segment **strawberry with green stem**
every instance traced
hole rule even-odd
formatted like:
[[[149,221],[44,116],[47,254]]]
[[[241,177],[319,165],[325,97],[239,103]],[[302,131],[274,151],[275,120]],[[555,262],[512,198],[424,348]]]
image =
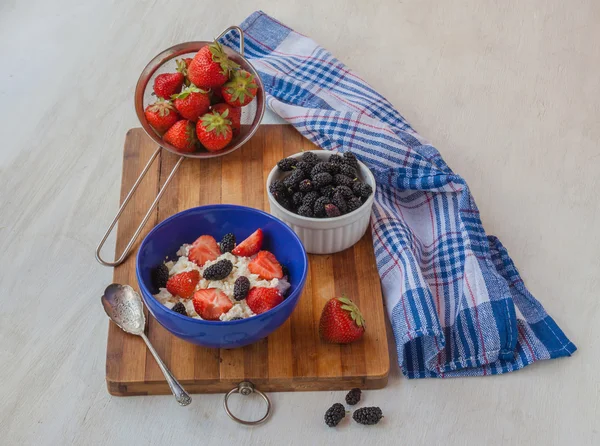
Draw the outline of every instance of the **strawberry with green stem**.
[[[203,115],[196,125],[196,132],[199,140],[206,149],[212,152],[221,150],[227,146],[232,138],[232,132],[231,121],[227,118],[229,114],[229,110],[225,110],[222,114],[216,111]]]
[[[224,101],[235,107],[241,107],[246,105],[251,102],[256,95],[258,90],[258,85],[254,76],[245,70],[242,69],[235,72],[229,81],[221,87],[221,91]]]
[[[345,296],[342,297],[330,299],[326,304],[322,312],[319,325],[319,333],[322,340],[326,342],[342,344],[352,343],[362,338],[365,331],[365,324],[363,316],[355,303]]]
[[[183,74],[179,72],[174,73],[166,73],[158,75],[155,79],[153,85],[154,93],[159,97],[167,100],[171,98],[171,96],[178,93],[181,89],[183,85],[185,78]]]
[[[203,115],[209,111],[210,101],[207,92],[199,88],[192,84],[184,89],[178,94],[171,96],[174,102],[174,106],[182,117],[191,121],[196,122]]]
[[[172,103],[161,98],[160,98],[154,103],[145,108],[145,116],[148,122],[158,133],[163,134],[172,126],[181,119]]]
[[[219,87],[229,80],[229,77],[232,71],[240,67],[238,64],[229,59],[220,43],[216,41],[201,48],[195,56],[187,69],[188,77],[191,82],[199,87],[208,88],[212,88]]]
[[[241,116],[242,112],[241,108],[232,106],[228,104],[224,103],[219,103],[212,106],[211,109],[221,113],[225,112],[225,110],[229,110],[228,118],[231,122],[232,131],[233,137],[237,136],[240,132],[241,128]]]
[[[198,141],[196,137],[194,123],[186,119],[175,122],[163,136],[163,140],[176,148],[180,152],[187,153],[196,151]]]

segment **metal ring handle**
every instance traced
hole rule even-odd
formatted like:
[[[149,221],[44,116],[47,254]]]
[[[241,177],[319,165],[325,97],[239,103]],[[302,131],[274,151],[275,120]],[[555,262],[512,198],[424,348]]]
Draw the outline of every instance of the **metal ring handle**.
[[[234,30],[238,32],[240,36],[240,39],[239,52],[241,56],[244,56],[244,34],[242,29],[238,26],[230,26],[221,33],[215,40],[218,40],[228,33]]]
[[[180,165],[185,158],[181,156],[171,171],[164,184],[158,193],[155,199],[148,210],[145,216],[119,258],[113,262],[104,261],[101,256],[101,250],[108,237],[112,231],[140,183],[145,176],[153,162],[163,148],[159,146],[149,160],[124,200],[112,222],[100,242],[96,249],[95,256],[98,262],[105,266],[118,266],[123,262],[131,250],[137,238],[150,217],[152,213]]]
[[[227,393],[224,398],[224,408],[228,416],[233,420],[238,423],[249,426],[252,426],[260,424],[266,421],[271,414],[271,403],[269,398],[264,393],[257,389],[255,387],[253,383],[248,381],[243,381],[238,384],[238,386]],[[233,415],[228,406],[228,400],[235,392],[245,396],[254,393],[258,393],[267,404],[267,409],[265,415],[257,421],[251,421],[243,420]]]

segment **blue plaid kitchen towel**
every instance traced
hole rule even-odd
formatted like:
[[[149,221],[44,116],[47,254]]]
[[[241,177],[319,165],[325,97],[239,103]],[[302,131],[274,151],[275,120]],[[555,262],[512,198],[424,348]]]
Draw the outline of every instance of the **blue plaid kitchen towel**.
[[[374,247],[387,310],[393,329],[401,368],[405,376],[413,378],[493,375],[517,370],[536,361],[572,355],[576,348],[525,286],[507,251],[496,237],[485,235],[476,205],[465,181],[448,167],[437,150],[416,133],[394,107],[355,73],[314,42],[261,12],[255,12],[240,25],[245,33],[245,54],[260,74],[265,88],[269,108],[294,125],[301,134],[323,149],[352,152],[372,170],[378,184],[371,220]],[[221,39],[223,43],[235,49],[239,43],[239,36],[233,32]]]

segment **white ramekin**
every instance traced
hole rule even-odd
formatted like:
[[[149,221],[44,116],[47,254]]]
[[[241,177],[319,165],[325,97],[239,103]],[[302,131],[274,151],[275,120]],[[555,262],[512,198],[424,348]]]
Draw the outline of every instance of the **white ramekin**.
[[[363,163],[359,161],[360,170],[358,176],[360,180],[370,185],[373,189],[373,193],[360,208],[350,213],[335,218],[309,218],[298,215],[286,209],[278,203],[269,191],[270,213],[290,226],[302,241],[307,252],[313,254],[329,254],[338,252],[346,249],[358,242],[365,233],[368,227],[376,188],[375,180],[371,172]],[[267,191],[273,181],[281,179],[289,174],[289,172],[280,172],[276,165],[271,171],[267,179]],[[326,161],[333,152],[322,150],[310,151],[315,153],[320,160]],[[300,158],[304,152],[290,156],[294,158]]]

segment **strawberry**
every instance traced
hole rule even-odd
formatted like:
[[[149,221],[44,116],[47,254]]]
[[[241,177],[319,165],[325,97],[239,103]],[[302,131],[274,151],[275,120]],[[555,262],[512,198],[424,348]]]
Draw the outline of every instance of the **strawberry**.
[[[200,87],[209,88],[219,87],[228,81],[230,72],[240,66],[229,59],[225,53],[221,45],[216,41],[200,49],[188,67],[188,77],[192,83]]]
[[[242,111],[241,108],[235,107],[225,103],[219,103],[212,106],[211,109],[216,111],[220,113],[224,113],[225,109],[229,111],[228,118],[231,121],[232,133],[234,137],[238,135],[240,131],[241,127],[241,115]]]
[[[257,229],[257,230],[232,250],[232,254],[238,256],[249,257],[259,252],[262,245],[263,239],[263,233],[261,229]]]
[[[208,112],[210,105],[210,100],[206,91],[200,89],[193,85],[190,85],[178,94],[172,96],[175,107],[183,118],[196,122],[200,117]]]
[[[162,134],[165,132],[180,119],[180,118],[172,103],[161,98],[159,98],[155,103],[148,106],[145,110],[145,116],[148,122],[158,133]]]
[[[365,325],[364,320],[358,308],[351,300],[345,297],[330,299],[326,304],[322,312],[319,325],[319,331],[321,340],[332,343],[345,344],[354,342],[358,340],[363,336],[365,329]]]
[[[176,60],[176,64],[177,66],[176,71],[184,75],[185,79],[184,78],[184,82],[186,86],[190,86],[191,83],[187,77],[188,75],[187,69],[193,59],[191,58],[186,58],[182,59],[178,59]]]
[[[196,132],[199,140],[206,149],[212,152],[221,150],[228,145],[232,138],[232,132],[231,121],[227,117],[230,111],[226,110],[222,114],[216,111],[203,115],[196,125]]]
[[[271,280],[275,278],[280,279],[283,277],[283,272],[280,264],[272,253],[268,251],[260,251],[254,260],[249,263],[248,268],[251,273],[259,275],[262,279]]]
[[[208,289],[202,289],[195,292],[193,298],[193,303],[195,311],[205,320],[218,320],[221,315],[229,311],[233,305],[230,299],[221,290],[210,288]]]
[[[200,273],[196,270],[192,270],[177,274],[169,278],[166,285],[167,290],[172,294],[187,299],[191,297],[194,292],[196,286],[200,280]]]
[[[167,73],[161,74],[156,77],[154,81],[154,91],[157,96],[164,99],[169,99],[174,94],[178,93],[183,85],[184,81],[184,75],[179,72],[175,73]]]
[[[200,267],[201,267],[208,261],[216,260],[221,254],[220,248],[213,236],[203,235],[196,240],[192,245],[189,250],[188,258]]]
[[[238,70],[233,75],[230,81],[224,84],[221,88],[221,92],[225,102],[235,107],[241,107],[246,105],[251,102],[256,95],[258,87],[254,76],[245,70]]]
[[[263,313],[273,308],[282,302],[283,302],[283,298],[276,288],[254,287],[249,292],[246,298],[246,302],[248,306],[254,313],[259,314]]]
[[[196,150],[197,140],[193,122],[186,120],[180,120],[173,125],[163,136],[163,140],[176,148],[179,152],[192,152]]]

